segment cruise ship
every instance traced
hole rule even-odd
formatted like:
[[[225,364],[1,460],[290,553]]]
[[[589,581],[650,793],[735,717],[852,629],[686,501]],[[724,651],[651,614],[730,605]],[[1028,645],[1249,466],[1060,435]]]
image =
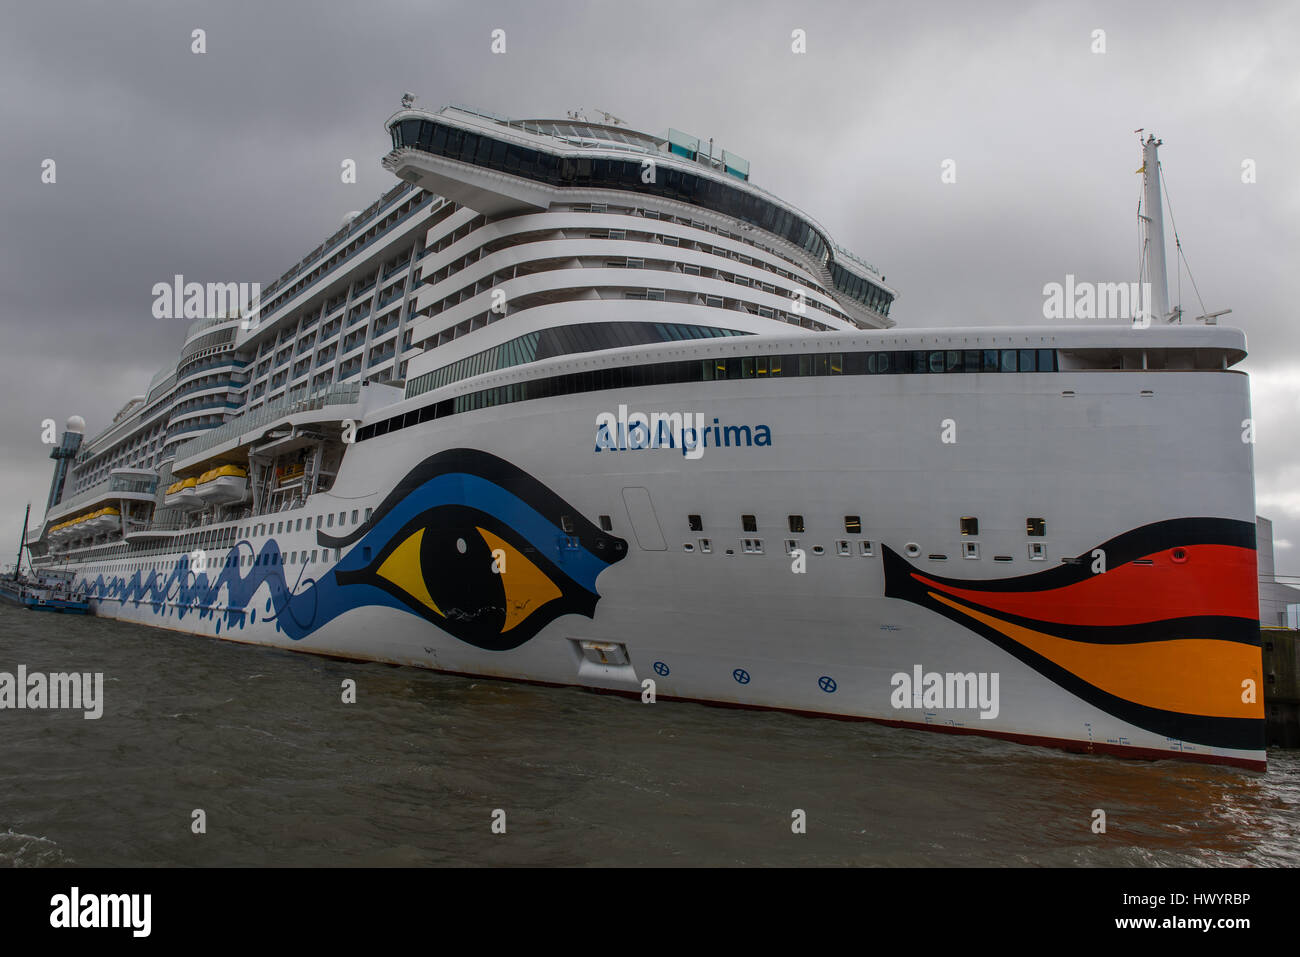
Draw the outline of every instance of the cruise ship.
[[[74,416],[50,453],[56,463],[44,520],[26,539],[35,568],[66,571],[100,616],[217,638],[347,658],[622,693],[646,701],[685,700],[849,718],[1110,755],[1265,768],[1249,397],[1244,334],[1210,320],[1184,323],[1167,302],[1156,146],[1144,143],[1151,322],[1052,321],[984,328],[895,328],[891,315],[899,292],[808,214],[753,184],[745,158],[678,130],[646,135],[609,116],[517,120],[455,105],[426,111],[408,94],[386,125],[393,147],[381,161],[397,184],[240,309],[204,315],[189,327],[179,354],[92,439]]]

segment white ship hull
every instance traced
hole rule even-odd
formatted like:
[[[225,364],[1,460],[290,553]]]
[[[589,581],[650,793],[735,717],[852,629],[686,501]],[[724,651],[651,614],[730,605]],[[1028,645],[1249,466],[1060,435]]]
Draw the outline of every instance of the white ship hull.
[[[349,451],[332,491],[312,497],[306,508],[246,520],[241,526],[287,521],[290,531],[240,537],[235,548],[210,551],[201,575],[188,569],[187,549],[146,559],[144,571],[124,563],[70,565],[103,616],[243,642],[462,673],[598,688],[641,695],[649,678],[657,696],[868,719],[1139,757],[1170,756],[1263,768],[1262,705],[1243,699],[1243,682],[1261,680],[1255,615],[1251,449],[1236,437],[1249,412],[1247,378],[1230,372],[1127,372],[1004,375],[836,377],[690,383],[541,399],[460,414],[370,439]],[[531,593],[494,649],[468,639],[438,591],[440,577],[455,580],[458,595],[479,587],[465,575],[494,576],[494,568],[461,569],[457,554],[415,544],[378,574],[383,552],[417,525],[455,538],[474,524],[431,517],[385,531],[381,518],[409,492],[393,488],[442,453],[456,464],[463,449],[487,451],[553,492],[579,523],[576,548],[557,533],[504,579],[526,572]],[[724,426],[768,427],[771,443],[706,448],[697,460],[677,448],[593,450],[595,418],[620,406],[643,412],[698,412]],[[572,570],[605,547],[592,593],[524,639],[529,615],[568,602],[536,581],[538,568]],[[996,677],[996,703],[934,697],[898,679],[931,673]],[[300,519],[339,513],[344,527],[300,531]],[[1061,559],[1091,556],[1111,548],[1105,574]],[[245,601],[217,580],[261,582]],[[247,566],[248,556],[293,555],[287,564]],[[1046,517],[1046,536],[1026,537],[1029,516]],[[482,536],[491,547],[519,516],[501,515],[502,529]],[[979,516],[979,534],[962,538],[962,516]],[[804,572],[787,552],[787,539],[806,552]],[[1092,642],[1078,637],[1092,625],[1112,629]],[[403,600],[372,601],[376,583]],[[455,495],[473,496],[459,466]],[[375,528],[348,518],[375,509]],[[845,516],[861,516],[861,532],[846,532]],[[741,514],[757,516],[757,531],[742,531]],[[1074,580],[1044,588],[1044,573]],[[789,531],[790,515],[802,516],[805,532]],[[613,519],[608,536],[594,526],[605,515]],[[691,532],[687,515],[701,515],[704,528]],[[979,558],[961,557],[972,540]]]

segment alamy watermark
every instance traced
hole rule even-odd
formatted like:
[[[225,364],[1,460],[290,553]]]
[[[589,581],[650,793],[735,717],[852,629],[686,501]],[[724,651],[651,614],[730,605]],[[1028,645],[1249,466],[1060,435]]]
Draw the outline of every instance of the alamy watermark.
[[[990,720],[996,718],[1000,712],[999,693],[999,672],[981,672],[951,673],[925,672],[922,665],[915,664],[911,673],[897,672],[891,677],[891,704],[896,710],[919,709],[942,710],[979,710],[981,719]]]
[[[707,448],[772,446],[771,429],[766,425],[724,425],[716,417],[708,424],[703,412],[629,412],[628,407],[622,403],[616,412],[600,412],[595,419],[595,452],[635,450],[657,448],[680,448],[685,459],[699,460]]]
[[[1151,286],[1150,282],[1116,283],[1096,283],[1076,280],[1073,274],[1067,274],[1064,283],[1050,282],[1043,286],[1044,305],[1043,314],[1046,319],[1131,319],[1135,326],[1144,328],[1150,325],[1152,302]]]
[[[0,671],[0,709],[72,709],[84,711],[83,718],[90,720],[99,719],[103,713],[103,673],[54,673],[28,672],[26,665],[19,665],[16,674]]]
[[[72,886],[68,894],[56,894],[51,899],[50,926],[57,929],[98,928],[129,929],[136,938],[148,937],[151,932],[151,913],[152,895],[147,893],[98,894],[82,892],[78,886]]]
[[[171,283],[161,282],[154,284],[151,291],[154,298],[152,309],[153,317],[163,319],[204,319],[239,318],[245,330],[258,323],[260,309],[261,283],[257,282],[198,283],[185,281],[183,275],[175,274]]]

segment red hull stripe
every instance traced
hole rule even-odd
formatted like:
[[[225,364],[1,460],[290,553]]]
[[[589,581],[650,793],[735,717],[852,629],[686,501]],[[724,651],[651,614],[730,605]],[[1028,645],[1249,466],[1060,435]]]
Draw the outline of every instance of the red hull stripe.
[[[1145,556],[1154,562],[1149,566],[1126,564],[1060,588],[1028,592],[1011,592],[955,587],[914,572],[913,577],[931,589],[996,611],[1042,622],[1071,625],[1100,626],[1130,625],[1195,616],[1215,616],[1252,619],[1257,618],[1256,555],[1252,550],[1225,545],[1196,545],[1183,548],[1187,561],[1175,564],[1168,550]]]

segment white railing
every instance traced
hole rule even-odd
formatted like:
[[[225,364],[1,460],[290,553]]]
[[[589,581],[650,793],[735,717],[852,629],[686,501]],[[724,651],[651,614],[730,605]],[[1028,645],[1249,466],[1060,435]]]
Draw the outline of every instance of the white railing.
[[[878,277],[881,272],[873,265],[840,245],[836,245],[832,247],[837,258],[842,257],[851,261],[868,269]]]

